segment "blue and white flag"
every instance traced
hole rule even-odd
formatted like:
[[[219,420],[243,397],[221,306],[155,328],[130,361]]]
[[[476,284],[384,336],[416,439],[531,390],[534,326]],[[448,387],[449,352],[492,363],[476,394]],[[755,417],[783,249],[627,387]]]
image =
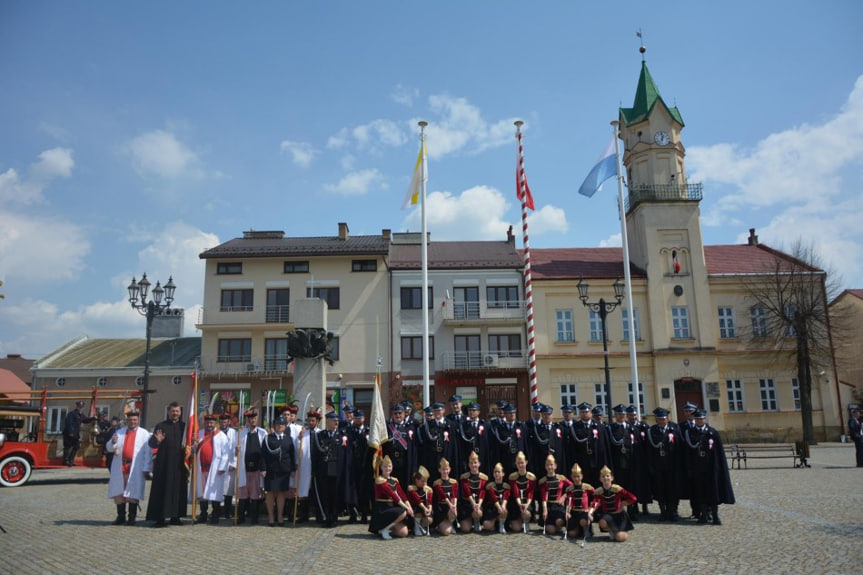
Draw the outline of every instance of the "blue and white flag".
[[[614,137],[613,136],[608,145],[600,157],[598,161],[587,176],[579,189],[578,193],[587,197],[592,197],[601,187],[606,180],[617,175],[617,160]]]

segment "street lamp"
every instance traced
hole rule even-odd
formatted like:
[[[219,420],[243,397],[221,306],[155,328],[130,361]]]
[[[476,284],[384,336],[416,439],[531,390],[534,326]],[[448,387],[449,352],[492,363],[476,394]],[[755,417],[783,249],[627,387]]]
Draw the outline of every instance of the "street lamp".
[[[163,288],[158,280],[152,291],[151,297],[148,301],[148,293],[151,285],[145,273],[137,283],[134,276],[128,288],[130,306],[146,318],[146,348],[143,381],[143,393],[140,426],[146,428],[149,387],[151,343],[152,327],[154,317],[169,308],[174,298],[175,286],[171,276]]]
[[[607,410],[612,409],[612,401],[610,375],[608,356],[606,318],[609,313],[619,306],[623,298],[624,284],[619,277],[614,283],[613,286],[616,302],[606,302],[604,298],[600,298],[599,302],[588,302],[588,292],[589,286],[581,276],[577,286],[579,297],[583,304],[591,310],[599,314],[601,320],[603,349],[604,355],[604,366],[606,393]]]

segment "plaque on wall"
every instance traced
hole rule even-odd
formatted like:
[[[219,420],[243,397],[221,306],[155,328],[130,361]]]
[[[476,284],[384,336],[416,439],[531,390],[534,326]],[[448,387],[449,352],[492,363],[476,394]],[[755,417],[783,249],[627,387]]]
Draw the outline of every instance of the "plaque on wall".
[[[706,394],[708,398],[716,398],[720,397],[720,391],[718,382],[705,382],[705,386]]]

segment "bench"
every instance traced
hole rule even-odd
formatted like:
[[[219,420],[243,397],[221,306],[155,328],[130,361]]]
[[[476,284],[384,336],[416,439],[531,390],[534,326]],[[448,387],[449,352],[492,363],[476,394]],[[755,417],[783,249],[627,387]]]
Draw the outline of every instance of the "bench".
[[[794,467],[810,467],[807,461],[808,457],[808,446],[803,442],[796,443],[765,443],[739,444],[732,446],[731,456],[732,458],[732,469],[736,460],[737,465],[737,469],[741,469],[741,462],[748,470],[748,459],[778,459],[791,458]]]

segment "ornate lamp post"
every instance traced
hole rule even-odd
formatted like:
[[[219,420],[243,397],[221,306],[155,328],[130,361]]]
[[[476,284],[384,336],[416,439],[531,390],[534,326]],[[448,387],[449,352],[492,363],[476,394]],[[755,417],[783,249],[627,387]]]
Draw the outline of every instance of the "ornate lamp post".
[[[147,427],[147,412],[149,389],[150,361],[152,326],[154,317],[169,308],[174,298],[175,286],[171,276],[163,288],[158,281],[152,292],[151,297],[148,301],[148,293],[151,284],[144,273],[139,283],[133,278],[128,288],[130,306],[146,318],[146,348],[143,381],[143,389],[142,406],[140,422],[140,427]]]
[[[599,315],[601,320],[603,349],[604,355],[604,365],[607,411],[612,408],[612,398],[610,380],[610,372],[608,355],[606,321],[607,315],[620,305],[623,298],[624,284],[619,277],[613,284],[616,302],[606,302],[604,298],[600,298],[598,302],[588,302],[588,292],[589,286],[581,276],[577,286],[579,294],[579,298],[585,306]]]

